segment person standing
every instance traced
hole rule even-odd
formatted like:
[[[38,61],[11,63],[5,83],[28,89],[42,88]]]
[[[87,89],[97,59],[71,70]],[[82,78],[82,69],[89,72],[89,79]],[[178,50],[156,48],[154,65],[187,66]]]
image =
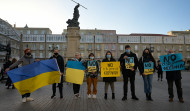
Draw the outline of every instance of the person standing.
[[[60,55],[59,54],[59,50],[57,49],[54,50],[54,54],[51,58],[50,56],[50,59],[56,59],[58,64],[58,66],[60,70],[61,74],[61,79],[59,84],[58,82],[58,86],[60,95],[60,99],[64,98],[63,97],[63,80],[64,66],[64,60],[62,56]],[[55,83],[51,85],[53,86],[52,87],[53,93],[51,97],[52,98],[54,98],[56,95],[56,83]]]
[[[93,93],[92,97],[95,98],[96,98],[97,90],[97,80],[98,76],[99,68],[98,62],[95,60],[94,59],[94,54],[92,53],[90,53],[88,57],[89,57],[89,60],[87,62],[87,75],[86,73],[87,80],[87,84],[88,88],[87,90],[88,98],[91,98],[91,84],[93,84]]]
[[[16,88],[13,86],[15,85],[13,85],[11,80],[9,76],[8,76],[6,84],[7,85],[7,89],[9,89],[9,88],[12,84],[12,89]],[[15,63],[17,60],[16,58],[12,58],[14,59],[12,60],[10,65]],[[15,67],[15,68],[19,68],[17,67],[19,66]]]
[[[124,84],[123,87],[124,91],[124,95],[122,99],[123,101],[127,100],[128,84],[128,78],[130,79],[131,89],[131,91],[132,99],[136,100],[140,100],[136,97],[135,92],[135,78],[136,70],[139,65],[139,63],[137,57],[135,53],[131,52],[131,47],[128,45],[126,45],[125,48],[125,52],[122,54],[121,55],[119,59],[121,66],[121,68],[124,80]],[[128,60],[129,61],[133,62],[129,64],[131,64],[130,66],[126,64],[128,64]]]
[[[150,51],[147,47],[143,52],[142,56],[139,60],[139,64],[141,68],[141,71],[140,72],[143,78],[144,82],[144,91],[146,95],[146,100],[154,101],[153,100],[151,96],[152,90],[152,82],[153,74],[156,68],[156,64],[155,60]],[[150,74],[146,74],[145,72],[144,65],[146,63],[148,63],[152,65],[153,69],[148,70],[151,72],[147,72]]]
[[[115,99],[115,95],[114,84],[115,80],[116,82],[116,77],[103,77],[103,81],[105,82],[105,94],[104,99],[107,99],[108,86],[110,85],[111,87],[112,95],[112,99]],[[102,61],[103,62],[111,62],[116,61],[113,57],[111,52],[109,51],[107,51],[105,57]]]
[[[24,50],[24,54],[26,54],[18,60],[18,61],[13,64],[8,68],[7,67],[6,72],[16,67],[21,64],[23,65],[21,66],[23,66],[34,63],[35,62],[35,58],[34,60],[32,53],[31,55],[31,50],[28,48]],[[24,103],[28,101],[34,101],[34,99],[30,97],[31,93],[27,93],[23,95],[22,96],[22,102]]]
[[[163,77],[163,73],[160,60],[156,61],[158,62],[158,64],[157,68],[158,72],[157,71],[158,75],[158,82],[160,78],[162,82]]]
[[[77,84],[73,83],[73,90],[75,98],[76,99],[80,98],[79,94],[80,88],[80,84]],[[83,59],[82,61],[81,54],[78,52],[75,53],[75,58],[71,59],[74,61],[82,62],[83,64],[85,67],[86,65],[84,65],[85,61],[84,63]]]
[[[182,87],[181,83],[182,85],[181,81],[182,77],[181,75],[181,71],[179,70],[175,71],[166,71],[166,77],[168,85],[169,100],[169,102],[173,102],[174,95],[173,92],[173,83],[175,82],[176,87],[177,89],[177,93],[179,101],[179,102],[184,103],[182,89],[181,85]],[[169,49],[168,54],[174,54],[174,51],[172,50],[170,50]],[[184,59],[181,61],[185,61]]]

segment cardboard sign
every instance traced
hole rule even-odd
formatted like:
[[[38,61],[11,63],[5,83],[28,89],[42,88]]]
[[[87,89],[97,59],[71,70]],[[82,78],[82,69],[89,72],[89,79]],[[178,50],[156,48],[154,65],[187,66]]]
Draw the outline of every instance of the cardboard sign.
[[[160,59],[163,72],[164,71],[171,71],[180,70],[184,70],[185,68],[183,60],[182,62],[183,57],[181,53],[177,53],[179,54],[172,54],[160,56]]]
[[[95,60],[91,61],[88,61],[87,65],[88,69],[88,72],[96,72],[97,71],[96,62]]]
[[[154,68],[154,63],[152,62],[145,62],[144,65],[144,74],[146,75],[153,74]]]
[[[126,69],[132,69],[134,66],[134,57],[127,57],[125,60],[125,65]]]
[[[101,62],[101,77],[120,77],[120,62]]]

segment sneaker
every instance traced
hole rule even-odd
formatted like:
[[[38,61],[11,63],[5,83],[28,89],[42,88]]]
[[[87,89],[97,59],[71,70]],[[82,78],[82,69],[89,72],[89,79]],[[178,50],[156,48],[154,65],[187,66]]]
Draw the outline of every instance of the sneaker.
[[[26,97],[24,97],[23,99],[22,97],[22,102],[25,103],[26,101]]]
[[[34,101],[34,99],[30,97],[28,97],[27,96],[26,101]]]
[[[173,102],[173,98],[169,98],[169,102]]]
[[[93,98],[96,99],[96,95],[93,95]]]
[[[179,102],[184,103],[184,101],[182,97],[181,99],[180,97]]]
[[[92,95],[88,94],[88,98],[91,98],[91,96]]]

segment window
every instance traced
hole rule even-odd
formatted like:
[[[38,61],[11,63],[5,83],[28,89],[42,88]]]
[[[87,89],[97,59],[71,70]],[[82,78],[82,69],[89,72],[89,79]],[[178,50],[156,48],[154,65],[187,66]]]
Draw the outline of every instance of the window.
[[[157,51],[160,51],[160,46],[157,46]]]
[[[51,57],[52,53],[49,53],[49,59]]]
[[[59,51],[60,49],[60,45],[58,45],[56,46]]]
[[[36,44],[32,44],[32,49],[35,50],[36,50]]]
[[[42,29],[41,34],[46,34],[46,32],[47,31],[43,30]]]
[[[135,51],[139,50],[138,49],[138,45],[135,45]]]
[[[90,43],[88,46],[88,50],[92,50],[92,45]]]
[[[32,53],[32,54],[35,59],[35,53]]]
[[[100,44],[97,44],[97,50],[100,50]]]
[[[34,34],[38,34],[38,30],[34,30]]]
[[[105,45],[105,49],[103,50],[108,50],[108,45]]]
[[[158,58],[160,58],[160,53],[157,53]]]
[[[83,58],[84,57],[84,53],[81,53],[81,57]]]
[[[179,46],[179,51],[183,51],[182,48],[182,46]]]
[[[80,49],[83,50],[84,50],[84,45],[80,45]]]
[[[115,50],[115,46],[116,45],[112,44],[112,50]]]
[[[40,58],[43,58],[43,53],[40,53]]]
[[[40,44],[40,50],[43,50],[44,49],[42,44],[41,46]]]
[[[52,50],[52,45],[49,45],[49,50]]]
[[[145,44],[143,47],[143,50],[147,48]]]
[[[123,51],[124,49],[123,45],[120,45],[120,50]]]
[[[30,30],[27,30],[27,34],[30,34]]]

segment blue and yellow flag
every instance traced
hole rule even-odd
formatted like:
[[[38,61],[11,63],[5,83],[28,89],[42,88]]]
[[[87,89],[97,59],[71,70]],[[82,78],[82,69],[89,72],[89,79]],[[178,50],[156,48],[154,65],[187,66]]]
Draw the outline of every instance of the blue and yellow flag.
[[[30,93],[40,88],[41,87],[51,84],[55,83],[59,83],[60,81],[60,73],[59,68],[55,59],[50,59],[48,60],[44,60],[27,65],[13,70],[11,70],[7,72],[13,83],[16,88],[17,88],[21,95],[28,93]]]
[[[69,61],[67,62],[66,77],[66,81],[69,82],[77,84],[82,84],[83,83],[84,75],[84,70],[87,69],[83,66],[82,62],[76,61]]]

